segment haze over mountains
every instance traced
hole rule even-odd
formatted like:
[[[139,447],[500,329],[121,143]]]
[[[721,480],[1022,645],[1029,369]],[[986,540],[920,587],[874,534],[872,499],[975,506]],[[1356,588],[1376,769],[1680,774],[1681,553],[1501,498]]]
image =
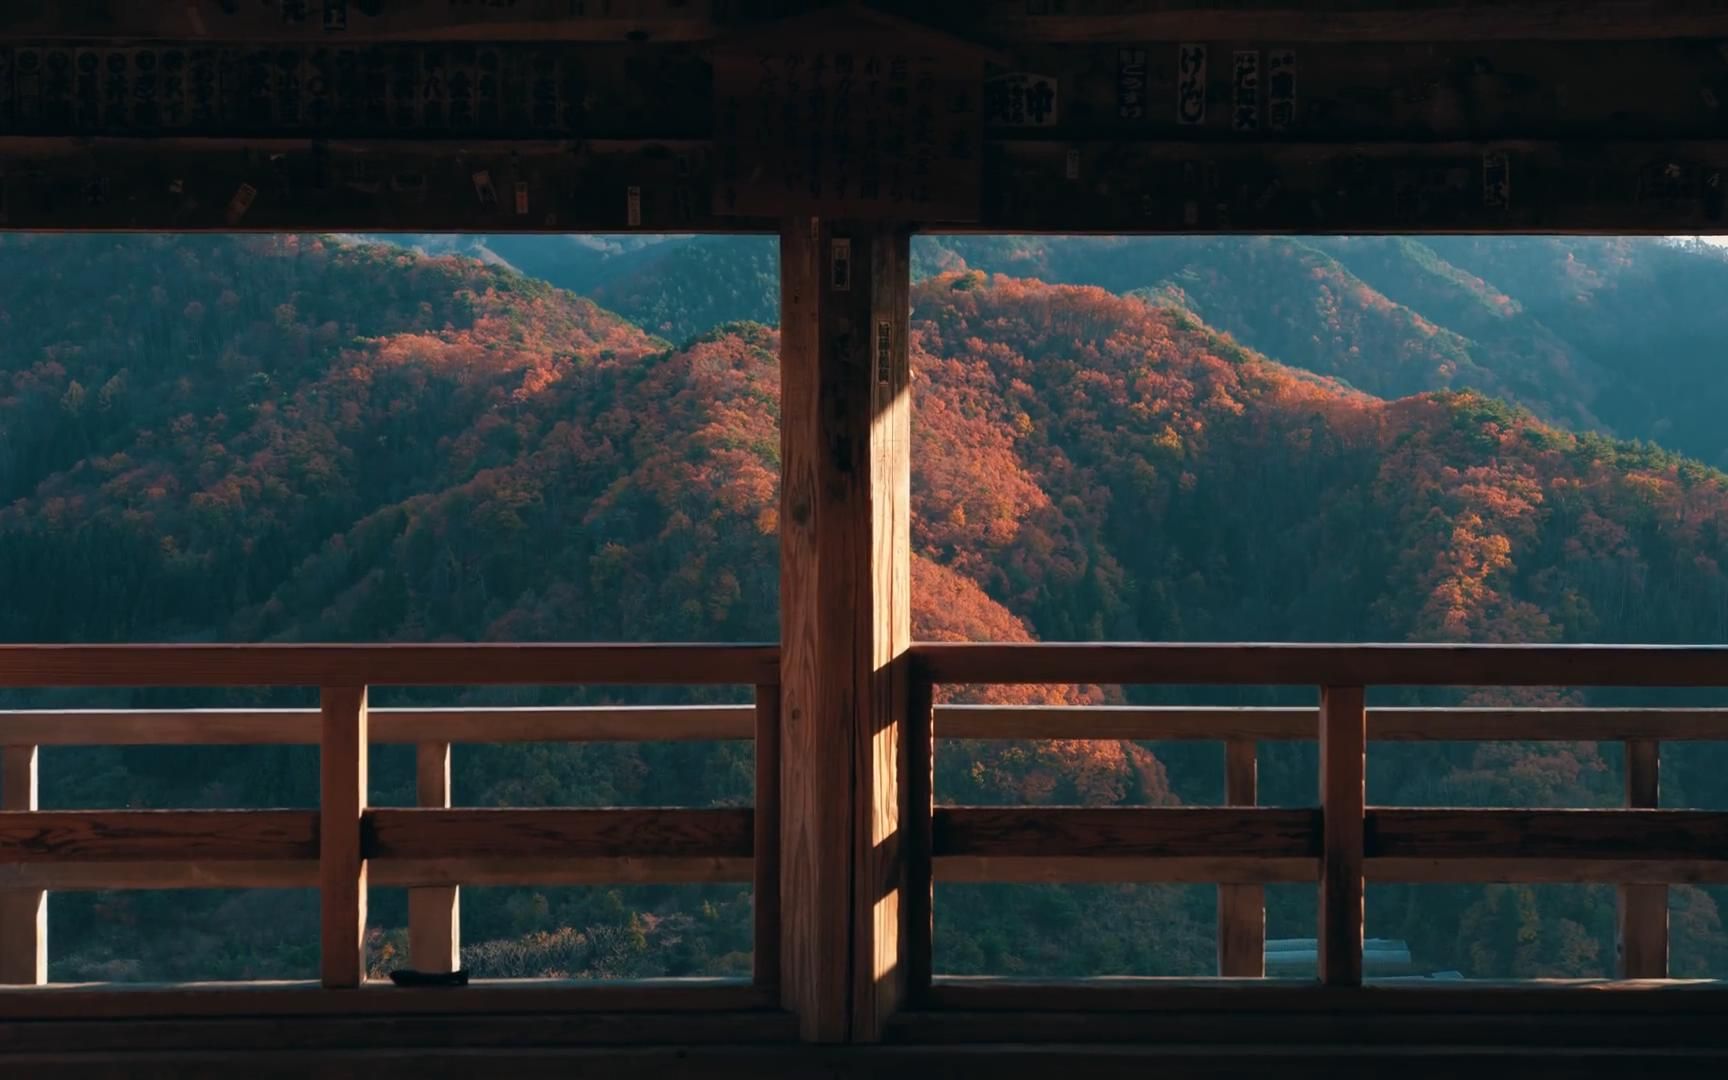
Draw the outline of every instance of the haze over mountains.
[[[1716,641],[1728,640],[1728,476],[1721,349],[1728,262],[1717,250],[1631,240],[940,239],[917,241],[914,311],[914,634],[937,639]],[[0,637],[9,640],[770,640],[776,638],[778,389],[774,244],[758,238],[396,238],[486,257],[484,262],[335,238],[0,237]],[[949,971],[1210,971],[1209,889],[946,890],[938,936]],[[734,890],[514,891],[495,905],[464,903],[490,971],[652,974],[741,970],[749,901]],[[1613,965],[1611,890],[1494,888],[1375,890],[1370,933],[1404,938],[1431,963],[1481,975],[1596,974]],[[747,802],[747,747],[479,748],[458,763],[458,798],[473,805]],[[1216,754],[1151,744],[1058,742],[943,747],[938,795],[958,802],[1127,803],[1216,801]],[[1592,744],[1439,746],[1374,755],[1369,799],[1417,804],[1605,806],[1619,798],[1615,751]],[[59,805],[265,805],[309,802],[317,784],[305,754],[114,750],[50,757],[45,789]],[[167,949],[134,969],[100,903],[171,919],[166,901],[67,898],[56,970],[208,974],[209,952]],[[224,898],[187,909],[252,941],[240,966],[280,970],[298,909]],[[1676,889],[1675,972],[1728,971],[1728,941],[1710,893]],[[1692,746],[1663,768],[1667,805],[1728,805],[1722,754]],[[1267,749],[1261,782],[1270,801],[1313,801],[1312,748]],[[1274,902],[1273,935],[1312,936],[1312,897]],[[406,798],[410,771],[384,763],[381,798]],[[1051,690],[1071,701],[1115,700],[1116,688]]]

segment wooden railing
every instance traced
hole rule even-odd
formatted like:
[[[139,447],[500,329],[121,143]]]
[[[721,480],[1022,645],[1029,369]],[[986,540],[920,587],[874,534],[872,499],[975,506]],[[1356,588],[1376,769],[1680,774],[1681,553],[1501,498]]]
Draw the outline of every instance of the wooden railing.
[[[780,797],[779,718],[778,649],[752,646],[0,646],[0,687],[319,687],[319,709],[29,710],[0,713],[0,983],[32,985],[45,981],[48,890],[219,887],[318,887],[321,899],[321,987],[277,988],[286,997],[176,995],[162,1009],[181,1014],[371,1008],[474,1009],[485,995],[391,992],[388,1006],[349,995],[316,996],[364,984],[365,891],[371,883],[409,888],[409,965],[439,971],[457,963],[460,885],[754,881],[755,973],[747,985],[680,982],[555,988],[542,1007],[664,1010],[764,1008],[779,1002]],[[933,882],[1201,882],[1220,886],[1219,972],[1235,979],[1263,974],[1265,884],[1299,882],[1320,887],[1320,983],[1337,988],[1361,983],[1363,889],[1368,882],[1586,882],[1620,886],[1621,975],[1640,980],[1667,975],[1666,890],[1669,883],[1728,882],[1728,813],[1658,809],[1658,747],[1663,740],[1728,739],[1728,710],[1709,708],[1366,708],[1368,686],[1728,686],[1728,649],[1641,647],[926,645],[911,647],[904,780],[910,827],[888,853],[903,861],[909,888],[904,904],[911,1007],[1003,1007],[1010,989],[933,977],[931,924]],[[754,809],[469,809],[450,806],[450,744],[467,742],[756,739],[756,799]],[[1220,740],[1226,745],[1226,806],[1167,808],[934,806],[934,738]],[[38,810],[37,758],[40,746],[318,744],[323,792],[318,810]],[[1370,740],[1614,740],[1626,745],[1627,808],[1608,810],[1400,808],[1364,805],[1365,752]],[[1309,708],[973,706],[933,704],[940,686],[978,683],[1317,686],[1319,705]],[[738,685],[755,687],[754,705],[368,709],[367,686],[495,685]],[[1320,740],[1320,806],[1306,809],[1257,806],[1256,743],[1300,738]],[[384,809],[366,804],[368,747],[376,742],[416,745],[418,807]],[[7,994],[0,1015],[61,1015],[119,1008],[54,989],[38,996]]]
[[[450,971],[459,963],[459,886],[754,881],[754,977],[750,986],[591,988],[579,998],[600,1007],[718,1007],[773,1003],[778,977],[778,650],[772,647],[563,645],[0,647],[0,687],[318,686],[319,710],[47,710],[0,712],[0,985],[46,983],[48,890],[317,887],[320,891],[322,987],[347,989],[364,983],[367,886],[409,887],[409,965],[424,971]],[[450,749],[453,742],[743,740],[756,740],[756,805],[737,809],[475,809],[450,806]],[[42,745],[311,745],[320,746],[321,801],[315,810],[40,810],[37,759]],[[368,686],[736,684],[755,687],[755,705],[534,708],[368,709]],[[368,747],[375,743],[407,743],[417,747],[417,808],[372,808],[367,803]]]
[[[1219,971],[1226,977],[1262,976],[1266,884],[1295,882],[1319,885],[1319,975],[1329,987],[1361,984],[1364,883],[1508,882],[1607,883],[1619,885],[1620,975],[1633,980],[1667,977],[1667,885],[1728,881],[1728,812],[1658,809],[1658,749],[1663,740],[1728,740],[1728,708],[1365,708],[1367,686],[1715,687],[1728,685],[1728,648],[1688,647],[926,644],[913,649],[912,798],[930,809],[929,830],[913,847],[928,858],[914,867],[913,967],[925,1003],[976,1006],[1006,1001],[996,987],[931,980],[929,882],[1219,882]],[[1225,807],[1127,808],[934,806],[930,801],[935,738],[1221,740],[1226,744]],[[1549,740],[1619,741],[1626,747],[1626,809],[1478,809],[1365,806],[1365,758],[1368,741]],[[1317,686],[1318,708],[1213,708],[930,705],[940,684],[1078,684]],[[1319,739],[1319,808],[1256,807],[1256,742]]]

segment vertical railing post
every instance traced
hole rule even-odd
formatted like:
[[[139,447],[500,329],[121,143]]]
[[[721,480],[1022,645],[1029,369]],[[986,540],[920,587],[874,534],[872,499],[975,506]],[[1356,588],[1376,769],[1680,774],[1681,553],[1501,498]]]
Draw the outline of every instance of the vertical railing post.
[[[41,985],[47,982],[47,893],[40,889],[0,890],[0,985]],[[38,748],[32,745],[0,746],[0,809],[11,811],[35,811],[39,804]]]
[[[780,978],[781,907],[780,902],[780,687],[776,683],[755,686],[754,764],[755,768],[753,865],[753,980],[756,986],[778,993]]]
[[[1262,884],[1225,883],[1218,886],[1218,972],[1223,977],[1261,978],[1265,973],[1265,892]],[[1233,736],[1226,740],[1225,777],[1225,801],[1230,806],[1254,806],[1257,801],[1257,761],[1255,740],[1248,736]]]
[[[1659,979],[1668,977],[1668,886],[1664,884],[1623,884],[1618,889],[1618,947],[1620,976],[1629,979]],[[1659,808],[1659,742],[1654,739],[1629,739],[1624,742],[1626,803],[1629,808]]]
[[[934,774],[934,686],[917,671],[910,678],[904,751],[907,773],[905,784],[908,802],[902,817],[903,853],[907,876],[904,934],[909,1004],[916,1006],[927,996],[933,977],[933,846]]]
[[[325,687],[321,693],[321,733],[320,756],[321,794],[320,819],[321,965],[322,985],[333,988],[357,987],[364,982],[366,969],[365,943],[368,873],[363,849],[362,824],[367,801],[368,775],[367,689],[363,687]]]
[[[412,887],[408,890],[409,912],[409,960],[415,970],[427,972],[447,973],[460,969],[460,888],[454,885]],[[416,782],[417,806],[424,808],[448,808],[451,804],[451,745],[447,741],[416,744]]]
[[[1320,710],[1320,789],[1323,817],[1323,842],[1320,893],[1318,966],[1320,981],[1329,986],[1357,986],[1362,982],[1364,900],[1365,784],[1366,711],[1364,687],[1322,687]]]

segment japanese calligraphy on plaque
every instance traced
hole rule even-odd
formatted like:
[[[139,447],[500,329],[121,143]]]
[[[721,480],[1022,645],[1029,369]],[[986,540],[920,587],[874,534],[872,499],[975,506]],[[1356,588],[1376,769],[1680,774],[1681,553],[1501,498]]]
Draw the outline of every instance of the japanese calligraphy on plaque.
[[[1178,123],[1184,125],[1199,125],[1205,122],[1207,103],[1207,46],[1199,44],[1183,44],[1178,46],[1177,66],[1176,117]]]
[[[882,39],[824,48],[819,39],[723,53],[715,57],[716,214],[775,217],[789,213],[843,214],[854,217],[916,216],[927,220],[976,221],[979,207],[981,63]]]
[[[1057,81],[1052,77],[1023,73],[1011,73],[992,77],[986,81],[984,91],[984,120],[988,127],[1041,127],[1054,126],[1058,119]]]
[[[1289,49],[1271,52],[1267,59],[1267,126],[1273,131],[1287,131],[1294,125],[1296,117],[1296,80],[1297,74],[1295,53]]]
[[[1145,117],[1146,94],[1148,77],[1148,51],[1144,48],[1123,47],[1118,50],[1117,80],[1118,116],[1124,120],[1139,120]]]
[[[1259,129],[1261,108],[1260,85],[1260,54],[1256,51],[1238,51],[1233,54],[1232,79],[1232,130],[1240,132],[1251,132]]]

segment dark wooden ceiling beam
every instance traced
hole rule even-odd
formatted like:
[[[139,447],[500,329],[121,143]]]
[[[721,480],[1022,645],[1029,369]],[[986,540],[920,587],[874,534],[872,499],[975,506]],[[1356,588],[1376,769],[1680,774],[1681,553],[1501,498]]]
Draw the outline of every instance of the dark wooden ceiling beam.
[[[1428,41],[1468,43],[1497,40],[1621,41],[1643,39],[1728,36],[1728,10],[1718,5],[1677,0],[1364,0],[1306,3],[1295,0],[974,0],[940,16],[946,25],[986,27],[1004,42],[1115,43],[1140,39],[1197,40],[1232,38],[1276,38],[1288,41],[1370,42],[1374,43]]]

